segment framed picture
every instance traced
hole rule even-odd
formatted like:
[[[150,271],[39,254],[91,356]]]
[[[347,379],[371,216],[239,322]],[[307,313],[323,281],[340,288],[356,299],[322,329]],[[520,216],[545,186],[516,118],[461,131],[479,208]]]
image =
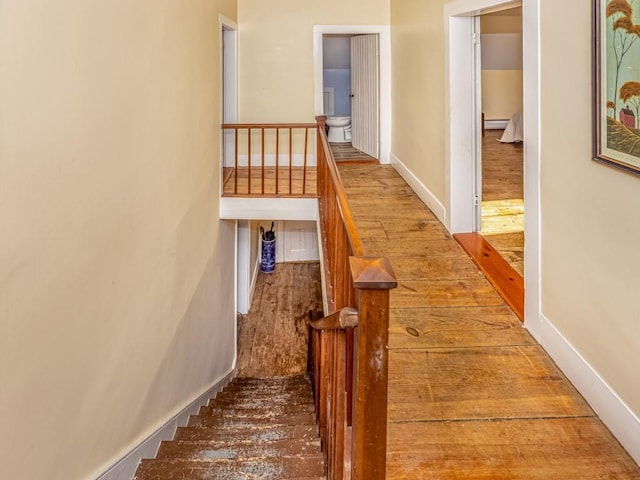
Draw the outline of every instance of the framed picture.
[[[594,98],[595,102],[594,117],[594,160],[619,168],[631,173],[640,174],[640,3],[632,0],[593,0],[594,62]]]

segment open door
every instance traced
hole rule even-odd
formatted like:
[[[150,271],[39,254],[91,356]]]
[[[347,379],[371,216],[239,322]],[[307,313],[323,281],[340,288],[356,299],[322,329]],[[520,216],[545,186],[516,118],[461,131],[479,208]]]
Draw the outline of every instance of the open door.
[[[351,89],[352,143],[353,147],[375,158],[379,158],[379,38],[377,34],[359,35],[351,37]]]

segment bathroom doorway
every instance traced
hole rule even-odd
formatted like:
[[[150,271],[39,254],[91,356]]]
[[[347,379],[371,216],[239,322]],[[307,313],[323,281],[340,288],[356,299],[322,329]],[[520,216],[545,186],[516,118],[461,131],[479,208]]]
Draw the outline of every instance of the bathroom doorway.
[[[347,124],[337,128],[343,128],[341,141],[331,144],[336,160],[370,160],[377,159],[382,163],[389,163],[391,138],[390,61],[390,30],[388,26],[314,26],[314,56],[315,114],[349,118]]]
[[[323,38],[323,114],[327,116],[330,146],[337,161],[376,161],[379,153],[379,67],[378,63],[379,39],[377,34],[350,35],[336,34],[325,34]]]

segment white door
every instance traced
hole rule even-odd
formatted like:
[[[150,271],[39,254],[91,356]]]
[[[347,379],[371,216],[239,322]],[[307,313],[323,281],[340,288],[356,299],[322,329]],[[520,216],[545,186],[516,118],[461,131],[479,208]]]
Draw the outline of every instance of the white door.
[[[474,152],[476,160],[475,169],[474,217],[475,232],[481,231],[482,223],[482,147],[483,118],[482,95],[482,49],[480,41],[480,16],[476,16],[473,21],[474,63],[474,80],[475,85],[474,94],[474,102],[473,106],[474,116],[477,122],[474,135]]]
[[[375,158],[379,158],[379,39],[377,34],[359,35],[351,37],[351,89],[352,143],[353,147]]]
[[[317,230],[317,226],[315,222],[301,221],[286,221],[283,228],[284,252],[284,262],[308,261],[317,261],[319,258],[319,252]]]

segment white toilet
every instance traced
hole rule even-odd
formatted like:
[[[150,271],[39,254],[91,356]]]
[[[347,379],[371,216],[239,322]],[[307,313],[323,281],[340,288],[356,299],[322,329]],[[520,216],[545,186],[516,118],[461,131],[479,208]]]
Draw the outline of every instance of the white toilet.
[[[327,116],[326,123],[329,127],[328,141],[331,143],[346,143],[351,141],[351,116]]]

